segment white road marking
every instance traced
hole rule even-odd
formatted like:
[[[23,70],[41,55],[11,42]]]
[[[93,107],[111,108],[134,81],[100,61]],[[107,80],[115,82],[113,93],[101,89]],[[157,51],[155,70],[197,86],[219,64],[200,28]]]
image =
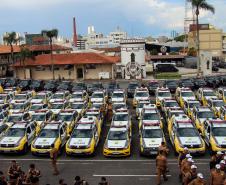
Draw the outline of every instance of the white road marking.
[[[155,177],[158,175],[113,175],[99,174],[93,174],[93,177],[104,177],[102,176],[107,177]],[[171,175],[167,175],[167,177],[171,177]]]

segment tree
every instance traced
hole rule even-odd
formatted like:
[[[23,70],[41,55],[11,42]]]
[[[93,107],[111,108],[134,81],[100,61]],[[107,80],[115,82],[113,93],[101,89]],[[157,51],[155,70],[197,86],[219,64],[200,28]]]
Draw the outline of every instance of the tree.
[[[51,52],[51,62],[52,74],[54,80],[55,78],[54,69],[53,54],[53,46],[52,41],[53,43],[53,38],[57,38],[58,36],[58,31],[57,29],[54,29],[50,30],[42,30],[41,32],[42,36],[47,37],[49,39],[49,43]]]
[[[200,45],[199,41],[200,43],[199,36],[199,18],[200,10],[204,10],[209,11],[213,13],[215,13],[215,9],[212,5],[208,4],[206,0],[188,0],[192,5],[195,9],[196,19],[196,24],[197,40],[196,42],[197,46],[197,56],[198,62],[197,60],[198,66],[197,64],[198,68],[198,77],[201,73],[201,69],[200,58]]]
[[[13,44],[15,44],[19,41],[22,40],[22,37],[18,37],[16,33],[17,32],[12,31],[14,32],[6,33],[7,34],[3,37],[3,41],[7,43],[8,46],[9,44],[11,51],[11,58],[13,64],[14,62],[14,51]]]
[[[20,60],[22,63],[23,67],[24,79],[26,79],[25,66],[25,60],[29,58],[32,58],[32,52],[27,48],[23,46],[21,46],[20,49],[20,53],[19,54]]]
[[[186,35],[183,34],[183,35],[178,36],[174,38],[175,41],[180,42],[184,42],[185,41]]]

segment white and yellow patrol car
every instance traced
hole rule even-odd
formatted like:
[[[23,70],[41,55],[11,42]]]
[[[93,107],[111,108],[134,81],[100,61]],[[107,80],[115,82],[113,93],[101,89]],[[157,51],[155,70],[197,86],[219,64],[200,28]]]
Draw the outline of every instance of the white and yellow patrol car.
[[[226,102],[226,88],[218,88],[217,95],[218,98],[224,101],[225,104]]]
[[[130,132],[126,126],[112,126],[114,127],[110,127],[107,137],[105,141],[103,152],[103,155],[107,157],[121,157],[130,156],[131,152],[131,139]]]
[[[113,104],[116,102],[126,102],[127,100],[127,98],[125,90],[121,89],[117,89],[115,90],[114,90],[112,94],[110,99],[108,100]]]
[[[6,121],[7,125],[8,124],[16,122],[26,121],[30,120],[30,116],[29,113],[21,111],[22,112],[10,112]]]
[[[217,99],[217,97],[213,89],[207,88],[199,88],[197,92],[197,97],[199,101],[200,101],[203,106],[207,106],[208,104],[208,100],[212,98],[215,99]]]
[[[208,107],[195,107],[193,110],[193,114],[192,119],[195,123],[196,127],[200,132],[200,133],[204,134],[204,121],[208,120],[207,119],[211,120],[216,118],[213,111]]]
[[[193,108],[196,107],[201,107],[201,103],[197,100],[191,100],[187,99],[189,100],[185,100],[184,105],[184,111],[191,119],[193,115],[192,116],[193,112]]]
[[[31,103],[32,104],[47,104],[49,101],[52,95],[53,94],[49,91],[43,91],[41,92],[37,92],[35,96],[32,98]]]
[[[225,104],[223,100],[215,99],[212,98],[208,100],[208,105],[214,113],[216,117],[220,117],[220,108],[225,105]]]
[[[161,107],[162,100],[167,99],[171,99],[172,97],[172,96],[169,89],[167,88],[157,88],[155,93],[156,99],[156,105],[157,107]]]
[[[114,102],[112,105],[112,109],[113,113],[117,111],[119,109],[128,109],[127,104],[124,102]]]
[[[67,126],[65,122],[62,122],[52,121],[50,122],[45,122],[45,126],[43,127],[38,135],[32,143],[31,147],[31,151],[33,155],[49,155],[50,150],[52,149],[50,145],[54,144],[54,146],[57,150],[61,151],[67,140]]]
[[[51,95],[51,98],[49,102],[52,103],[59,101],[68,100],[70,97],[70,92],[68,91],[58,91],[54,93],[52,97]]]
[[[168,109],[172,107],[179,107],[179,105],[175,99],[173,99],[169,98],[171,99],[166,99],[162,100],[161,109],[161,110],[164,114],[166,117],[167,111]]]
[[[195,94],[193,92],[190,88],[186,88],[182,87],[183,88],[178,87],[176,90],[175,96],[177,101],[182,108],[184,108],[184,102],[189,99],[190,100],[196,100]]]
[[[83,101],[85,102],[75,102],[71,103],[69,107],[71,108],[69,109],[73,109],[77,111],[80,117],[82,117],[85,113],[88,107],[88,105],[87,101]]]
[[[99,142],[100,138],[100,137],[97,126],[97,125],[92,118],[91,120],[87,119],[89,120],[83,120],[78,123],[75,127],[72,133],[70,138],[67,142],[66,147],[66,153],[69,155],[90,155],[94,154],[96,148]]]
[[[220,110],[220,117],[222,120],[226,120],[226,105],[225,105],[221,107]]]
[[[39,110],[44,110],[44,109],[48,110],[48,104],[38,103],[36,104],[31,104],[28,111],[29,113],[30,114],[31,114],[36,111]]]
[[[187,147],[190,153],[199,154],[204,154],[206,149],[205,144],[194,124],[193,124],[191,120],[175,119],[173,123],[172,124],[172,129],[168,130],[170,131],[169,134],[170,140],[172,144],[174,147],[176,153],[178,153],[183,152],[185,147]]]
[[[85,114],[86,117],[96,117],[96,118],[98,122],[99,127],[102,128],[104,116],[102,112],[101,113],[100,109],[95,108],[91,108],[87,110]]]
[[[71,109],[65,109],[63,110],[57,115],[55,120],[57,121],[61,121],[66,122],[67,126],[67,134],[69,135],[72,131],[76,123],[77,123],[79,119],[79,115],[78,114],[75,110]]]
[[[149,122],[150,123],[146,123],[142,124],[142,126],[139,131],[140,141],[140,154],[143,155],[147,156],[156,155],[158,154],[158,149],[162,142],[166,140],[165,139],[162,129],[160,127],[159,123]]]
[[[184,115],[184,110],[180,107],[170,107],[172,108],[168,108],[166,116],[166,120],[168,124],[168,125],[172,123],[173,120],[173,116]]]
[[[136,108],[136,117],[139,119],[141,112],[144,107],[145,106],[146,106],[150,104],[150,100],[145,100],[147,101],[139,101]],[[156,108],[156,105],[155,106]]]
[[[107,99],[107,95],[105,91],[103,90],[96,90],[98,91],[94,91],[91,96],[90,99],[90,104],[94,103],[95,102],[100,102],[104,104],[106,103]]]
[[[32,97],[32,91],[25,91],[27,92],[23,92],[15,94],[12,101],[14,100],[15,101],[20,100],[18,101],[23,101],[21,100],[26,101],[31,101]]]
[[[52,102],[49,107],[50,107],[50,109],[54,114],[55,115],[59,114],[60,112],[61,111],[65,109],[69,108],[69,102],[68,104],[67,100],[56,100]]]
[[[71,103],[77,102],[81,102],[88,101],[88,93],[84,90],[80,90],[82,91],[76,91],[72,93],[70,98],[69,101]]]
[[[133,107],[136,108],[139,101],[143,101],[150,100],[149,91],[147,88],[136,88],[135,91],[132,104],[133,104]]]
[[[222,151],[226,151],[226,122],[225,120],[217,119],[215,120],[206,120],[204,123],[204,138],[206,142],[206,144],[210,147],[213,152]]]
[[[7,130],[3,136],[0,140],[0,152],[3,153],[26,153],[31,143],[35,137],[36,133],[35,125],[34,122],[27,122],[21,121],[23,122],[16,122],[10,127]]]

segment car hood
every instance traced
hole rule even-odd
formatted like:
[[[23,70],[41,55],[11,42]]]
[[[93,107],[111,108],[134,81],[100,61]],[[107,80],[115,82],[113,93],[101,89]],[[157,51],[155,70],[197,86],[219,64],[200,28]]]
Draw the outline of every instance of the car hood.
[[[128,121],[114,121],[113,124],[116,125],[121,126],[129,124],[128,123]]]
[[[0,100],[1,105],[3,102],[4,104],[4,100]]]
[[[189,100],[196,100],[196,97],[194,96],[190,96],[192,97],[183,97],[183,99],[184,101]]]
[[[220,145],[226,145],[226,137],[215,137],[216,142]]]
[[[182,145],[198,145],[202,144],[200,138],[198,137],[180,137],[179,139]]]
[[[108,148],[124,148],[126,144],[126,140],[108,140]]]
[[[58,114],[61,110],[62,109],[50,109],[54,114]]]
[[[91,138],[71,138],[69,142],[69,145],[72,146],[88,146],[90,142]]]
[[[122,102],[124,99],[125,98],[112,98],[112,102]]]
[[[31,103],[34,104],[42,103],[44,101],[41,99],[33,99],[32,98]]]
[[[84,101],[82,98],[72,98],[68,101],[71,102],[82,101],[80,102]]]
[[[56,139],[57,138],[37,138],[34,143],[34,145],[51,146],[50,145],[54,144],[54,143]]]
[[[102,102],[103,100],[103,98],[91,98],[91,102]]]
[[[168,98],[172,98],[170,97],[159,97],[157,98],[161,101]]]
[[[135,97],[134,99],[138,101],[142,101],[149,100],[149,97]]]
[[[160,143],[164,140],[161,138],[144,138],[143,141],[146,147],[158,147],[162,144]]]
[[[57,99],[50,99],[50,103],[52,103],[56,101],[62,101],[64,99],[59,99],[61,98]]]
[[[16,144],[23,138],[19,137],[4,137],[0,140],[0,144]]]
[[[217,99],[217,96],[205,96],[205,99],[208,100],[212,98],[215,99]]]

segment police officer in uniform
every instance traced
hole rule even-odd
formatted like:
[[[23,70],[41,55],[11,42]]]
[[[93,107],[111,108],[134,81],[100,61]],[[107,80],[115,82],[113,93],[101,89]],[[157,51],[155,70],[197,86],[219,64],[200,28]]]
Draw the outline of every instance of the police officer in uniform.
[[[191,168],[191,170],[185,174],[183,183],[185,184],[183,185],[187,185],[192,181],[197,178],[197,166],[196,165],[192,165]]]
[[[197,178],[190,182],[188,185],[207,185],[206,181],[205,181],[202,173],[198,173],[197,176]]]
[[[210,185],[223,185],[225,180],[225,173],[221,171],[220,166],[218,163],[215,167],[215,169],[211,171]]]
[[[161,174],[163,177],[164,181],[167,181],[168,180],[166,176],[167,164],[167,159],[164,155],[162,150],[161,150],[156,158],[156,162],[157,174],[157,185],[160,185],[161,183]]]
[[[53,167],[53,175],[59,175],[59,171],[57,167],[57,163],[56,165],[57,161],[58,151],[55,147],[53,143],[51,146],[51,148],[50,155],[52,167]]]

